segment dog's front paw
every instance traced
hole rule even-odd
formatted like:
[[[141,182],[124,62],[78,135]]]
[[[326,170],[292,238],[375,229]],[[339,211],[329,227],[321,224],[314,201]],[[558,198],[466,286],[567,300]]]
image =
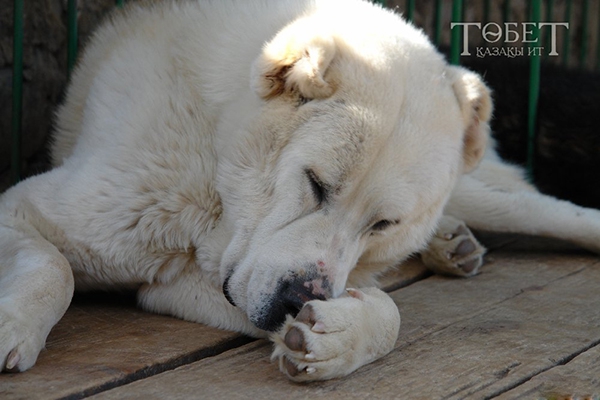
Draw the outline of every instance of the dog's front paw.
[[[35,326],[30,326],[24,321],[22,321],[14,315],[0,307],[0,371],[7,372],[22,372],[32,367],[35,363],[40,352],[44,346],[45,342],[45,337],[39,333]]]
[[[397,338],[400,325],[400,315],[397,307],[389,296],[377,288],[369,288],[360,290],[349,289],[344,297],[325,301],[315,300],[306,303],[295,319],[289,316],[282,329],[270,337],[275,346],[272,358],[278,359],[280,370],[293,381],[310,381],[331,379],[347,375],[363,365],[367,364],[389,353],[393,348]]]
[[[427,249],[421,253],[421,257],[425,265],[431,270],[436,273],[447,275],[453,275],[465,277],[475,275],[483,263],[483,256],[486,250],[477,240],[463,222],[448,216],[444,216],[441,220],[435,235],[430,242]]]

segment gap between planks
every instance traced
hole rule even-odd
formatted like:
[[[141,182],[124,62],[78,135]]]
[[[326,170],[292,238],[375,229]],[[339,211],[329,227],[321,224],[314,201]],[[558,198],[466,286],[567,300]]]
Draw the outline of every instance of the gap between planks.
[[[215,344],[214,340],[211,345],[193,349],[166,359],[152,358],[149,363],[123,368],[121,373],[103,376],[94,381],[90,380],[87,387],[68,392],[63,391],[61,395],[51,397],[58,398],[76,399],[102,392],[164,373],[185,365],[192,364],[202,359],[209,358],[240,347],[244,348],[252,339],[243,337],[223,334],[226,338],[221,337]],[[382,279],[382,285],[388,292],[394,292],[428,279],[431,275],[417,260],[411,260],[399,269],[391,272]],[[144,320],[140,321],[141,326],[145,320],[150,321],[154,318],[161,318],[164,320],[154,322],[155,325],[178,322],[182,324],[195,325],[165,317],[144,314]],[[31,391],[21,391],[21,395],[28,393],[28,396],[18,396],[18,390],[7,397],[16,398],[37,398]],[[100,332],[97,345],[101,347],[100,351],[109,351],[110,344],[102,343],[103,337]],[[68,344],[73,339],[67,334],[57,338],[55,334],[55,344],[60,344],[61,340]],[[39,398],[49,398],[49,393],[46,387],[40,387]],[[128,316],[122,316],[115,319],[117,323],[128,323]],[[487,262],[493,264],[495,256],[495,251],[491,251]],[[501,247],[505,247],[507,243],[515,243],[510,237],[508,240],[500,241]],[[116,368],[108,361],[104,367],[107,369]],[[0,377],[0,394],[5,387]],[[484,243],[491,249],[497,248],[494,244]],[[50,352],[57,350],[53,348],[53,343],[49,343]],[[60,360],[56,360],[58,369],[65,366],[60,364]],[[76,321],[61,321],[61,323],[76,323]],[[264,342],[260,342],[259,347],[267,346]],[[531,246],[525,245],[525,250],[531,250]],[[90,313],[98,312],[98,309],[91,309]],[[82,374],[81,379],[87,379],[86,374]],[[196,334],[203,334],[198,327]],[[43,374],[37,377],[44,378]],[[524,255],[519,253],[518,257]],[[544,246],[540,249],[544,251]]]
[[[36,365],[30,370],[21,374],[0,374],[0,399],[79,399],[151,377],[241,347],[255,340],[239,334],[220,330],[170,317],[147,313],[135,308],[135,293],[94,293],[90,294],[78,294],[66,314],[52,331]],[[390,290],[407,286],[429,275],[417,261],[409,263],[401,268],[393,270],[382,279],[382,285],[387,285]]]
[[[517,257],[499,254],[492,257],[480,276],[467,280],[455,280],[432,277],[390,294],[403,312],[403,325],[396,349],[388,356],[360,369],[348,378],[308,385],[296,385],[288,382],[268,359],[271,346],[262,341],[141,381],[102,393],[97,399],[157,398],[187,398],[195,392],[210,398],[249,398],[262,396],[296,398],[424,398],[487,398],[509,392],[522,382],[532,380],[577,355],[574,360],[586,355],[585,349],[600,339],[600,314],[595,308],[585,307],[588,301],[595,305],[600,295],[597,291],[587,292],[600,278],[597,259],[590,257],[554,254],[544,256],[521,254]],[[564,329],[562,324],[572,323]]]

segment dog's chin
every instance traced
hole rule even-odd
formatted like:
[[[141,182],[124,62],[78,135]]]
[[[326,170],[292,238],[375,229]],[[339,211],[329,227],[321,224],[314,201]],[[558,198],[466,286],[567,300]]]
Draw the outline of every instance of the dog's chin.
[[[265,302],[266,305],[259,307],[253,307],[254,312],[250,312],[248,316],[251,322],[258,328],[265,331],[272,332],[277,331],[283,324],[287,315],[290,314],[294,316],[299,312],[299,308],[290,304],[284,304],[280,302],[278,307],[272,304],[277,304],[277,300],[271,299]],[[230,282],[233,273],[230,273],[226,278],[223,284],[222,289],[223,294],[229,303],[235,307],[238,307],[231,293]]]

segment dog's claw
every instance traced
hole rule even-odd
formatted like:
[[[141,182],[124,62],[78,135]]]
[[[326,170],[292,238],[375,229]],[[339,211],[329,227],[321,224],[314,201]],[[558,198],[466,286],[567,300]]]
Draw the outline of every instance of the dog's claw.
[[[297,382],[304,382],[329,379],[345,376],[360,366],[370,362],[388,353],[395,345],[400,324],[400,318],[396,304],[388,295],[376,288],[363,288],[359,289],[347,289],[349,295],[343,295],[332,299],[311,301],[295,319],[289,315],[281,330],[270,336],[275,345],[272,360],[278,360],[280,370],[290,379]],[[354,321],[357,313],[367,320]],[[354,295],[358,295],[362,298],[358,300]],[[379,329],[370,329],[375,325]]]
[[[363,300],[364,298],[363,293],[357,289],[349,288],[345,290],[347,291],[347,292],[350,296],[360,300]]]
[[[8,355],[6,364],[5,368],[8,372],[9,371],[13,370],[20,360],[20,355],[16,348],[14,348]]]

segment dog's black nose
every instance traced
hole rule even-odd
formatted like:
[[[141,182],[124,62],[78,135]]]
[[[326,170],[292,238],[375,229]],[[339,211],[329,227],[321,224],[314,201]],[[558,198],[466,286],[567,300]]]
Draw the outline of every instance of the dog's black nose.
[[[293,280],[280,282],[278,288],[272,297],[264,312],[253,321],[258,328],[268,331],[275,331],[279,329],[285,321],[286,315],[296,316],[306,302],[316,299],[325,301],[326,297],[321,291],[315,291],[313,283],[298,279]]]

